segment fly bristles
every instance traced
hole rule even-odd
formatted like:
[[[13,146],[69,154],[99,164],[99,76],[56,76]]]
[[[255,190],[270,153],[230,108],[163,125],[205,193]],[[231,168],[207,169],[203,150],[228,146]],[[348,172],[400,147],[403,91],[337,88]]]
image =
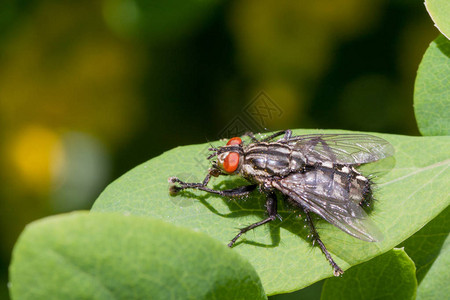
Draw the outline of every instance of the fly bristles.
[[[210,154],[207,158],[208,160],[216,156],[217,156],[219,149],[213,146],[213,145],[209,145],[212,147],[208,148],[208,151],[212,151],[214,152]]]
[[[214,152],[207,157],[208,160],[213,158],[214,157],[218,156],[217,155],[217,151]],[[212,151],[211,149],[210,151]]]

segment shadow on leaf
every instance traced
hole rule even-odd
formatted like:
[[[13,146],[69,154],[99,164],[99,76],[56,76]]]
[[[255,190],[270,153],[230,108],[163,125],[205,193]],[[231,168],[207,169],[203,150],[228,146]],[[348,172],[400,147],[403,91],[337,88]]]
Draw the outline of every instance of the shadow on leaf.
[[[184,197],[197,200],[211,212],[221,217],[228,218],[241,218],[250,215],[256,215],[261,221],[267,217],[265,205],[265,195],[258,190],[252,192],[247,196],[232,198],[206,193],[199,195],[188,190],[184,190],[171,197]],[[245,234],[235,243],[233,247],[243,244],[253,245],[259,247],[277,247],[280,243],[280,227],[287,230],[305,240],[310,241],[308,237],[309,231],[305,226],[304,222],[297,217],[302,213],[299,208],[294,207],[287,202],[282,194],[277,192],[278,208],[278,213],[282,220],[277,219],[261,226],[268,226],[272,243],[268,245],[247,239]],[[232,189],[244,185],[250,184],[241,178],[234,178],[236,179],[223,181],[211,187],[216,190],[221,190]],[[220,213],[212,204],[217,198],[221,198],[224,203],[228,206],[230,213]],[[237,234],[241,228],[236,228]]]

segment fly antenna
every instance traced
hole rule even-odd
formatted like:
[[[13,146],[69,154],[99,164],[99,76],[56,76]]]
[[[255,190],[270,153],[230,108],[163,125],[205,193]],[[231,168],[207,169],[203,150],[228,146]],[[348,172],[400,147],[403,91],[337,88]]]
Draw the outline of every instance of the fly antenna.
[[[217,156],[218,151],[219,149],[215,147],[210,143],[209,142],[210,148],[207,149],[210,151],[214,151],[214,152],[210,154],[207,158],[208,160],[216,156]]]
[[[207,157],[208,160],[212,158],[217,156],[217,152],[216,151],[212,153],[212,154]]]

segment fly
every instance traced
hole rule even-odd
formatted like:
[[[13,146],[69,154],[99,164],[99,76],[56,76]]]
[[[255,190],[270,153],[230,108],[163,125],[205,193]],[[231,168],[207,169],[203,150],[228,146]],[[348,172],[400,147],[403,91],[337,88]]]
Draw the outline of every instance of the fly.
[[[362,207],[370,205],[372,201],[372,182],[355,168],[359,165],[376,161],[394,155],[394,147],[382,138],[364,134],[317,134],[293,136],[291,130],[281,131],[259,140],[251,133],[245,133],[253,141],[247,145],[238,137],[231,138],[225,146],[209,149],[212,153],[207,159],[216,158],[202,183],[186,183],[175,177],[168,178],[172,185],[169,191],[173,194],[185,189],[196,189],[227,197],[241,197],[247,195],[258,187],[266,196],[267,218],[241,229],[228,245],[230,248],[246,232],[276,219],[278,215],[276,190],[282,193],[285,200],[305,213],[313,242],[317,244],[333,268],[335,277],[342,275],[343,271],[335,262],[321,240],[312,220],[310,213],[314,213],[348,234],[364,241],[375,242],[382,240],[382,234],[369,218]],[[226,190],[216,190],[206,187],[211,177],[221,175],[240,175],[252,184]],[[278,140],[274,139],[281,136]]]

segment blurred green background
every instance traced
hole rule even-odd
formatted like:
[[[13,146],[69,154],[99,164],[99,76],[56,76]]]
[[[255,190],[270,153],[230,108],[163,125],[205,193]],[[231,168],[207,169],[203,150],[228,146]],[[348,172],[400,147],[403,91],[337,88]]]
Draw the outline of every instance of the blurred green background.
[[[418,65],[425,50],[437,33],[421,1],[349,0],[286,1],[264,0],[221,1],[217,0],[186,0],[22,1],[6,1],[0,3],[0,269],[0,298],[7,298],[7,270],[13,245],[26,224],[48,215],[79,209],[88,209],[107,184],[136,165],[179,145],[199,143],[239,134],[248,130],[259,132],[290,128],[329,128],[417,135],[412,105],[414,81]]]

